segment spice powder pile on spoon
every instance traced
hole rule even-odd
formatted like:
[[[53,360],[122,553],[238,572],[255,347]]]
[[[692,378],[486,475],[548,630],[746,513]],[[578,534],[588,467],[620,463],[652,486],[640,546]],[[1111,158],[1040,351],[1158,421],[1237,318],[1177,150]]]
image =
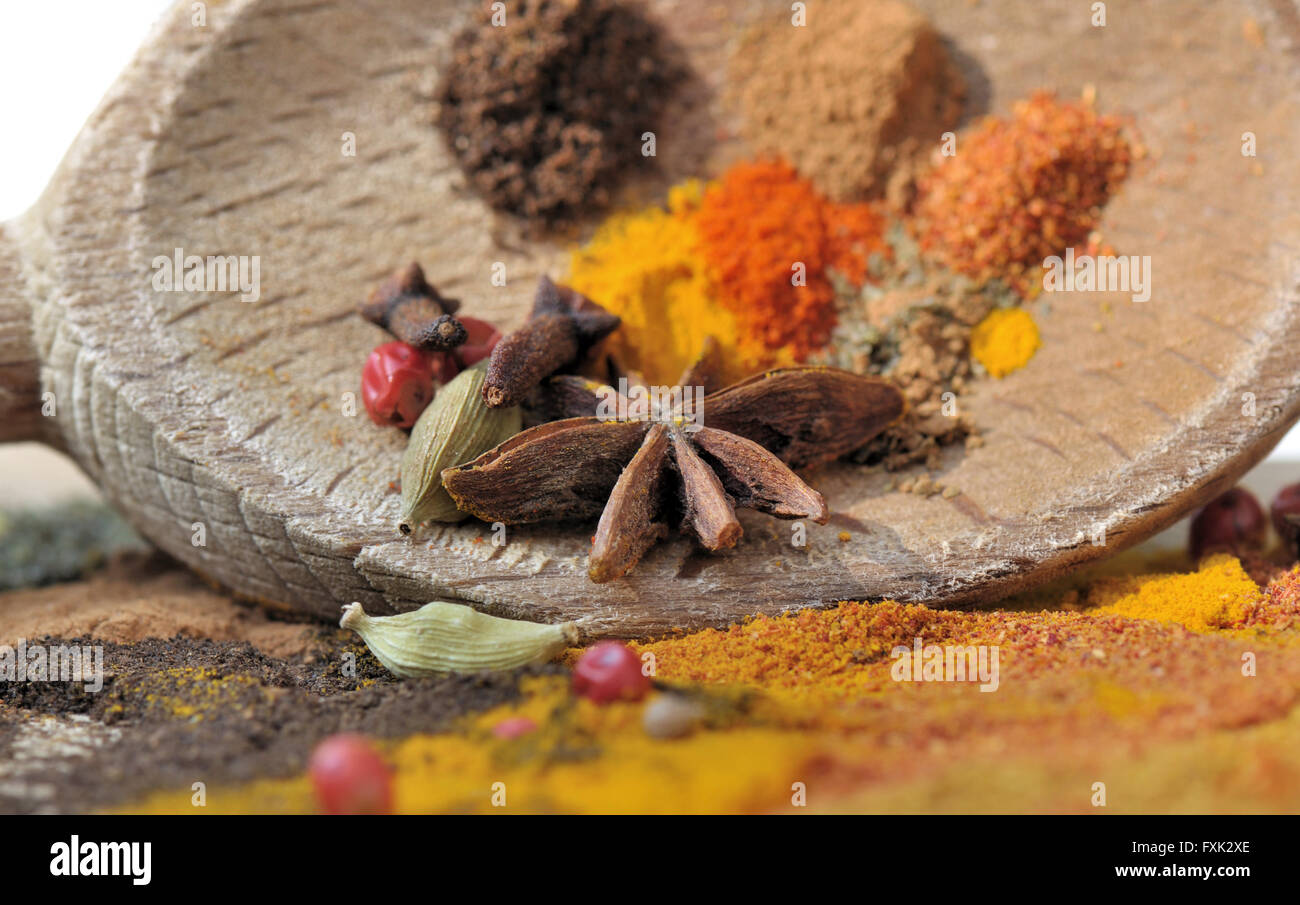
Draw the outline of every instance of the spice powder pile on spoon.
[[[985,117],[959,132],[963,154],[950,160],[926,138],[955,128],[965,99],[963,80],[929,21],[899,0],[832,0],[801,30],[760,18],[741,35],[726,94],[752,153],[709,179],[690,179],[669,189],[663,205],[618,207],[619,181],[656,162],[619,138],[661,121],[674,96],[691,96],[693,74],[650,16],[611,0],[577,0],[571,3],[506,4],[511,28],[494,28],[485,10],[453,42],[434,117],[451,152],[485,201],[536,234],[553,234],[612,204],[616,210],[573,250],[562,284],[543,276],[526,323],[503,338],[494,325],[466,316],[411,264],[375,291],[361,312],[397,339],[376,349],[365,369],[367,405],[375,422],[413,431],[402,464],[402,533],[471,516],[503,525],[596,521],[587,571],[594,582],[617,580],[674,530],[715,554],[744,542],[736,509],[825,523],[827,501],[795,471],[838,459],[900,473],[888,489],[957,495],[932,477],[947,446],[980,444],[978,425],[942,404],[977,381],[1000,379],[1028,365],[1041,342],[1030,303],[1039,291],[1043,257],[1073,247],[1101,250],[1097,215],[1142,152],[1123,120],[1095,113],[1091,97],[1073,104],[1042,93],[1015,105],[1009,117]],[[807,128],[789,128],[794,108]]]

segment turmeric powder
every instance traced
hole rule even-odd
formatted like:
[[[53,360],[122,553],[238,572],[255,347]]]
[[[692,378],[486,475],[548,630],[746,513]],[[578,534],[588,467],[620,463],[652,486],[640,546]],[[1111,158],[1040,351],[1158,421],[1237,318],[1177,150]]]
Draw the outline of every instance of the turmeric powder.
[[[623,361],[653,382],[670,383],[696,358],[708,334],[719,340],[727,378],[736,379],[763,368],[795,364],[827,345],[836,315],[832,273],[858,286],[867,279],[869,256],[884,252],[883,219],[867,204],[832,204],[787,164],[776,161],[737,163],[710,186],[691,180],[671,190],[666,204],[610,217],[585,246],[572,253],[567,283],[624,319],[612,342]]]
[[[992,377],[1001,378],[1027,364],[1041,344],[1039,331],[1031,315],[1021,307],[996,309],[988,314],[973,330],[971,336],[971,354]]]
[[[1298,578],[1295,570],[1270,586],[1270,595],[1264,595],[1237,558],[1228,554],[1217,554],[1204,559],[1195,573],[1146,576],[1140,579],[1123,578],[1102,580],[1092,587],[1086,601],[1096,614],[1116,614],[1130,618],[1155,620],[1179,624],[1198,633],[1223,633],[1248,636],[1289,626],[1300,614],[1295,594],[1285,595],[1286,581],[1295,582]]]
[[[694,221],[703,186],[692,180],[670,191],[666,208],[657,206],[610,217],[587,244],[571,254],[568,284],[622,318],[622,325],[610,340],[623,362],[655,383],[670,384],[698,357],[706,336],[716,337],[731,380],[761,367],[762,349],[739,335],[735,315],[717,303]]]

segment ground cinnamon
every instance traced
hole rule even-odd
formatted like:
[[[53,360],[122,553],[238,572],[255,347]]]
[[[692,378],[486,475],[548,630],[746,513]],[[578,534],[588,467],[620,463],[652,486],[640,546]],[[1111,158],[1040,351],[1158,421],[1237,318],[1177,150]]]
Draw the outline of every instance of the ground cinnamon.
[[[814,180],[819,190],[839,201],[888,196],[897,202],[905,201],[914,165],[940,144],[942,133],[956,127],[963,107],[964,82],[936,31],[922,14],[899,0],[822,0],[806,6],[806,25],[797,26],[788,10],[765,18],[738,44],[732,67],[732,95],[743,116],[742,133],[755,152],[777,152]]]

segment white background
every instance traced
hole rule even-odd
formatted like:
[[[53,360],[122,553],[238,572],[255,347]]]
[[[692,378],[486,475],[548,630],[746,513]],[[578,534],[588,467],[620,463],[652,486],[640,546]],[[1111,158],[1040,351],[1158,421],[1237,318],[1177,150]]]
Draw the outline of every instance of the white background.
[[[17,216],[35,200],[88,115],[145,38],[157,17],[171,4],[165,0],[0,0],[0,119],[0,221]],[[1269,493],[1281,480],[1300,480],[1300,467],[1293,476],[1278,460],[1300,461],[1300,428],[1292,431],[1273,454],[1268,474],[1251,475],[1260,492]],[[0,450],[0,498],[21,493],[24,482],[14,474],[15,452]],[[32,454],[24,452],[24,465]]]

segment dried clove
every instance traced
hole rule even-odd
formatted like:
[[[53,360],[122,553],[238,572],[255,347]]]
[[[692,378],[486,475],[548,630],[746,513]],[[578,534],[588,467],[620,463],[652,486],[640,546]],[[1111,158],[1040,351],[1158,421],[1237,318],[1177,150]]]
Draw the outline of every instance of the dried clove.
[[[462,345],[468,337],[466,327],[452,315],[459,309],[459,301],[442,297],[428,282],[420,266],[413,262],[387,279],[372,291],[360,309],[362,316],[387,330],[398,339],[422,350],[447,350]]]
[[[531,313],[524,326],[503,338],[493,350],[483,391],[486,403],[493,408],[521,404],[530,391],[548,376],[576,364],[601,340],[619,326],[620,319],[573,289],[556,285],[547,276],[541,276]]]

